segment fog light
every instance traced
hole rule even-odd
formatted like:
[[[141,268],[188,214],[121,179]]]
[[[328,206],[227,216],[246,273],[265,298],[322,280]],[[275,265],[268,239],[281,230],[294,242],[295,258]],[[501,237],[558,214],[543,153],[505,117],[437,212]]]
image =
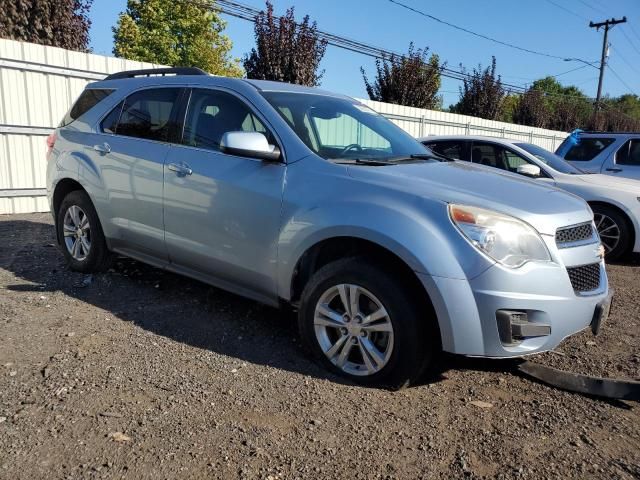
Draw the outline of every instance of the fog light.
[[[528,314],[522,311],[502,310],[497,310],[496,315],[497,324],[501,342],[505,345],[514,345],[527,338],[532,337],[546,336],[551,334],[551,326],[549,325],[529,322]]]

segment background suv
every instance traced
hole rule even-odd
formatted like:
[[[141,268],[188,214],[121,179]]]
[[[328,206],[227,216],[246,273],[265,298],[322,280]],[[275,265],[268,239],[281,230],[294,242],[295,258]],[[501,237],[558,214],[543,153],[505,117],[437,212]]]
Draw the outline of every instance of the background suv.
[[[597,173],[640,180],[640,133],[591,132],[576,130],[555,150],[558,155],[586,172]]]
[[[297,309],[300,334],[307,347],[325,367],[362,383],[398,388],[415,382],[433,362],[439,349],[461,354],[497,357],[517,356],[553,349],[562,339],[591,325],[595,331],[609,310],[608,283],[592,212],[583,200],[550,187],[437,156],[386,119],[353,99],[310,88],[278,83],[209,76],[192,68],[120,73],[88,86],[48,142],[48,193],[60,245],[71,268],[85,273],[105,268],[115,252],[188,276],[274,306],[286,303]]]

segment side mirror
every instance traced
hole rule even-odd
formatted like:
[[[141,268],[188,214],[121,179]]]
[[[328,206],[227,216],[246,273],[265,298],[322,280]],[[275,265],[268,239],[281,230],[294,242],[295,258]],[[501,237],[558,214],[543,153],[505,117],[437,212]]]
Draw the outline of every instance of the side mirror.
[[[517,173],[533,178],[537,178],[541,176],[541,169],[537,165],[529,164],[523,164],[517,167]]]
[[[233,155],[255,158],[274,162],[280,160],[281,156],[280,149],[276,146],[269,144],[265,135],[259,132],[232,131],[223,134],[220,144],[220,148],[221,152]]]

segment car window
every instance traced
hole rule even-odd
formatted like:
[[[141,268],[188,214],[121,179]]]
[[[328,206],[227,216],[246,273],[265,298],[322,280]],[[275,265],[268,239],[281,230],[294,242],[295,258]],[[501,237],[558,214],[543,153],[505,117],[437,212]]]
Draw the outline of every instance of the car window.
[[[113,108],[110,112],[102,121],[100,125],[101,127],[101,131],[105,133],[116,134],[117,126],[124,103],[122,100],[117,106]]]
[[[193,89],[185,121],[182,139],[184,145],[219,151],[222,137],[227,132],[236,131],[259,132],[265,134],[270,144],[275,144],[275,139],[265,126],[243,101],[228,93],[221,91],[206,89]]]
[[[465,153],[465,142],[461,141],[437,141],[435,142],[425,142],[425,145],[435,152],[445,156],[449,158],[469,161],[470,160]]]
[[[351,99],[317,94],[289,92],[261,91],[264,97],[290,126],[292,130],[306,146],[321,157],[330,160],[373,159],[386,159],[398,157],[409,157],[414,154],[424,155],[429,152],[424,146],[386,118],[367,107]]]
[[[616,154],[616,163],[621,165],[625,165],[640,166],[640,139],[633,139],[628,141],[620,148]]]
[[[606,148],[614,142],[613,138],[580,137],[577,144],[572,146],[567,152],[564,158],[567,160],[576,161],[590,161]]]
[[[337,149],[341,150],[351,145],[357,145],[362,149],[372,149],[386,151],[390,152],[390,142],[354,117],[344,112],[337,118],[326,119],[315,115],[313,108],[310,113],[310,117],[315,127],[319,142],[321,148]]]
[[[124,104],[113,109],[101,124],[102,132],[159,141],[170,141],[174,138],[177,127],[175,119],[177,107],[177,100],[182,89],[176,88],[157,88],[139,91],[132,94],[125,99]],[[116,124],[117,111],[121,108],[119,119]]]
[[[59,125],[60,128],[68,125],[81,116],[89,111],[96,105],[111,94],[115,90],[111,89],[85,89],[65,116]]]
[[[532,162],[501,145],[484,142],[473,142],[472,151],[472,159],[473,163],[477,163],[517,173],[517,168],[522,165],[527,164],[531,164]]]
[[[556,154],[549,151],[537,145],[524,142],[520,143],[515,143],[514,145],[526,151],[534,156],[548,166],[561,173],[570,174],[583,174],[584,172],[571,164]]]

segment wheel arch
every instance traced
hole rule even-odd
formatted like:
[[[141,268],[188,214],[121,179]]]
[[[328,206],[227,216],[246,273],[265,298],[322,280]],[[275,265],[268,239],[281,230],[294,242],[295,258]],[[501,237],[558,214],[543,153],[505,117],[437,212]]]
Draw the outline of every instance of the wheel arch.
[[[373,241],[355,236],[334,236],[318,241],[304,251],[296,263],[290,283],[288,303],[296,305],[299,301],[305,286],[316,271],[333,261],[352,256],[365,257],[403,281],[411,290],[412,296],[417,299],[421,312],[434,318],[439,338],[441,337],[438,319],[434,306],[426,289],[408,262],[388,248]]]
[[[627,223],[631,233],[631,238],[629,244],[629,248],[632,249],[636,242],[638,236],[638,232],[636,230],[636,226],[632,219],[630,215],[625,208],[615,203],[599,200],[595,200],[593,201],[587,201],[590,207],[597,206],[605,207],[612,209],[621,215]]]
[[[57,220],[58,211],[63,200],[67,195],[73,191],[80,190],[87,192],[86,190],[78,181],[71,178],[63,178],[57,182],[54,190],[53,195],[52,203],[53,213]]]

